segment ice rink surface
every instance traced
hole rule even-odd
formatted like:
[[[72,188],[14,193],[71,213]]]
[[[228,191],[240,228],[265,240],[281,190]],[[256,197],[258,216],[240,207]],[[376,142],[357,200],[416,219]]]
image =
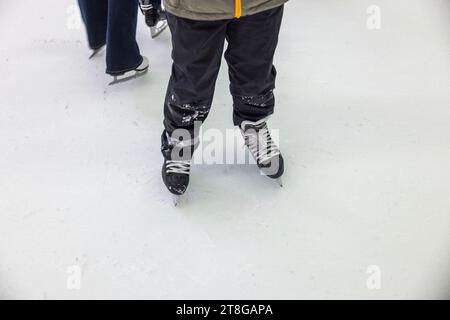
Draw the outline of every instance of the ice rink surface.
[[[175,209],[161,179],[160,135],[162,128],[162,105],[171,65],[169,32],[152,41],[140,16],[138,38],[142,53],[150,58],[151,71],[146,77],[109,88],[110,78],[104,74],[104,54],[89,62],[84,29],[74,19],[75,1],[0,1],[0,298],[52,299],[111,298],[208,299],[413,298],[448,298],[450,293],[450,1],[444,0],[291,0],[287,6],[276,61],[278,70],[277,109],[269,124],[280,132],[280,146],[288,163],[283,190],[259,175],[254,166],[195,165],[186,204]],[[223,131],[232,127],[227,73],[224,65],[218,81],[214,107],[204,128],[217,128]],[[381,10],[381,30],[367,29],[367,8],[375,3]],[[81,289],[69,285],[76,270],[81,271]]]

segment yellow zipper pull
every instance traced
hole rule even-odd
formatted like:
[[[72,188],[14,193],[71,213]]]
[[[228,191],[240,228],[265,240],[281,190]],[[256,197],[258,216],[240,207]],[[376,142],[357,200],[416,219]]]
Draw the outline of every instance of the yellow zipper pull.
[[[240,18],[242,15],[242,0],[235,0],[235,18]]]

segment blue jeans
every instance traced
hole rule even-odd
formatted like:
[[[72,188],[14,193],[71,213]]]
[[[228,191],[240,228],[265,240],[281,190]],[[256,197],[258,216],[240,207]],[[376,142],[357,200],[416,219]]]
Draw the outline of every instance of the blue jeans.
[[[106,73],[113,75],[122,73],[133,70],[141,64],[143,60],[136,39],[137,18],[138,10],[138,0],[78,0],[83,20],[86,26],[88,40],[90,48],[94,50],[100,48],[105,45],[107,46],[106,55]]]

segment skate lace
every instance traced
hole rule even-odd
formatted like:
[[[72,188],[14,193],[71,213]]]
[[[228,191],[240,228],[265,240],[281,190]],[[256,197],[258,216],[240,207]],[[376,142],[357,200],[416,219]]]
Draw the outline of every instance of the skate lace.
[[[140,1],[140,5],[139,3],[141,9],[143,12],[153,9],[153,5],[151,4],[147,4],[143,1]]]
[[[277,146],[273,141],[266,123],[264,123],[260,128],[252,127],[242,132],[247,146],[258,164],[263,163],[278,155],[280,155],[280,151]]]
[[[167,174],[171,173],[178,174],[188,174],[190,173],[190,169],[191,161],[189,160],[167,160],[166,165],[166,172]]]

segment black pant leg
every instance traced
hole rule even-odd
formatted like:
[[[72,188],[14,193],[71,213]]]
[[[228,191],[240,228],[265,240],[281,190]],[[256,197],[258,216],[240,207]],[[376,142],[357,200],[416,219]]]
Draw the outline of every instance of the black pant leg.
[[[194,121],[203,122],[209,113],[213,99],[216,81],[220,67],[225,39],[226,28],[228,21],[196,21],[167,14],[172,36],[172,57],[173,61],[172,72],[167,91],[164,108],[164,126],[166,131],[170,136],[175,129],[185,129],[194,134]]]
[[[88,42],[91,49],[97,49],[101,47],[106,44],[107,24],[108,0],[78,0],[79,5],[81,13],[87,32]]]
[[[108,0],[108,10],[107,49],[106,57],[107,69],[107,73],[112,74],[118,74],[135,69],[142,63],[142,59],[136,39],[136,35],[138,11],[138,0]],[[85,0],[88,1],[97,1],[95,0]]]
[[[284,5],[276,8],[256,14],[233,20],[228,27],[227,32],[228,47],[225,56],[229,66],[230,86],[230,90],[233,97],[234,105],[233,121],[235,125],[240,125],[242,121],[246,120],[251,121],[257,121],[266,117],[273,113],[275,101],[273,91],[275,87],[276,70],[273,64],[273,60],[278,42],[278,38],[282,20]]]
[[[161,6],[161,0],[151,0],[150,3],[152,4],[154,8],[159,9]]]

